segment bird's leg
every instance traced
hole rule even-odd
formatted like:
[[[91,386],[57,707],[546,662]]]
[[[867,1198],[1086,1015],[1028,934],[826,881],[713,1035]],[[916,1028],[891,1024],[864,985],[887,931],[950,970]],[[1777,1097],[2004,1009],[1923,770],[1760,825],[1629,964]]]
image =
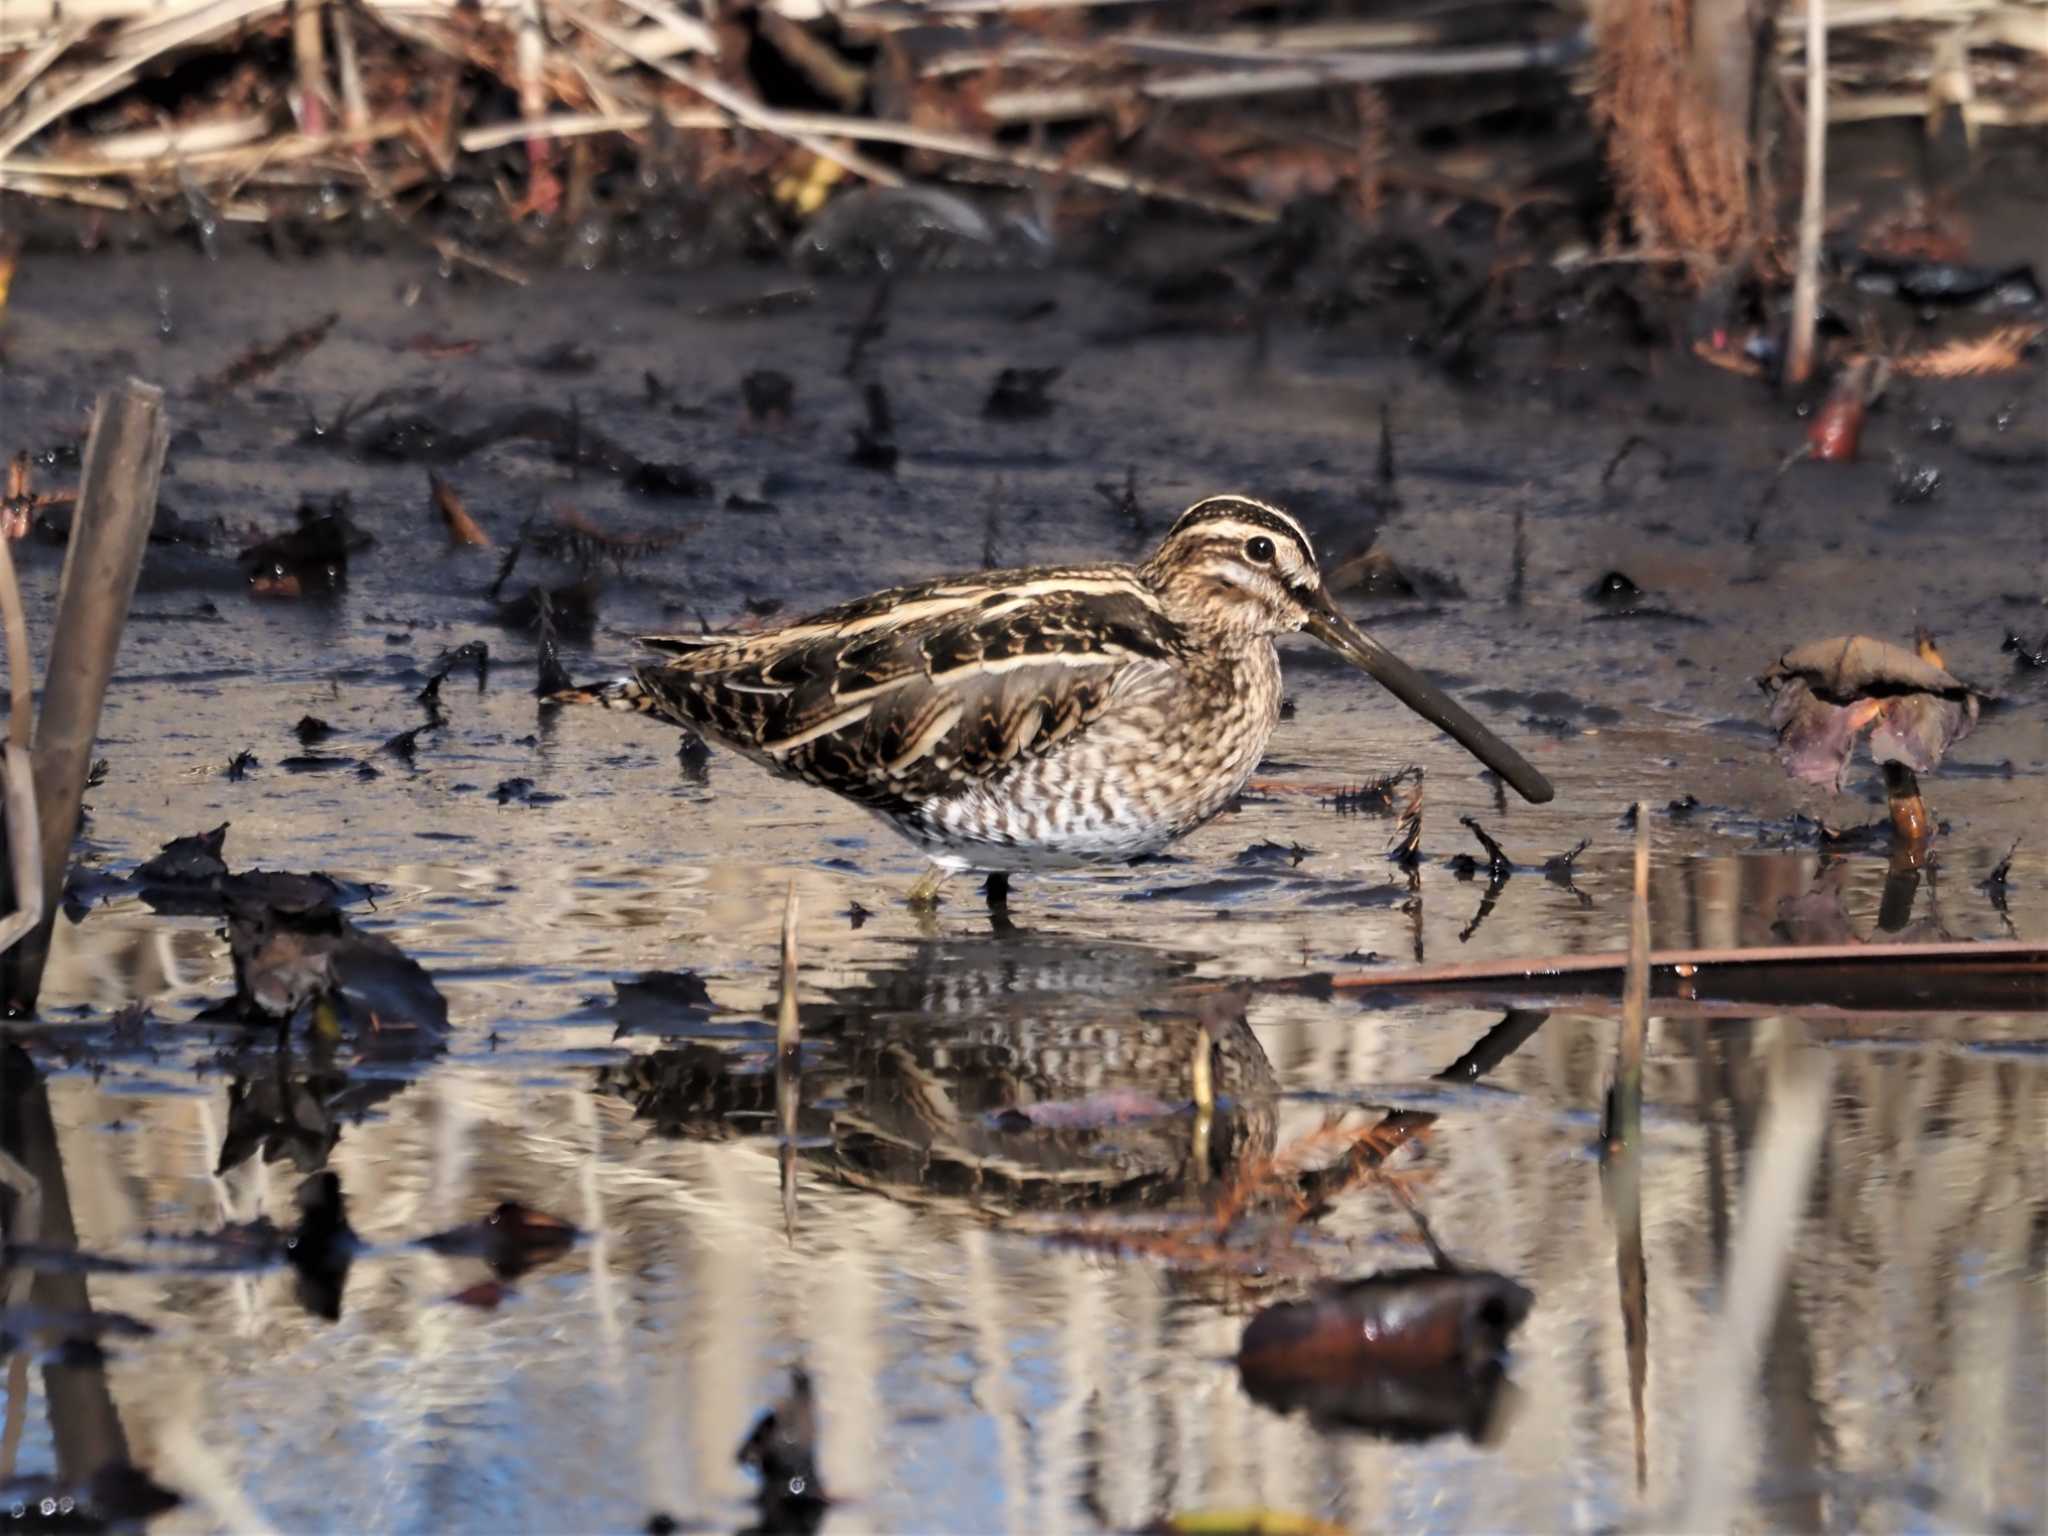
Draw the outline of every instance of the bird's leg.
[[[934,863],[912,886],[908,898],[908,903],[913,909],[930,910],[937,908],[939,891],[952,872]]]

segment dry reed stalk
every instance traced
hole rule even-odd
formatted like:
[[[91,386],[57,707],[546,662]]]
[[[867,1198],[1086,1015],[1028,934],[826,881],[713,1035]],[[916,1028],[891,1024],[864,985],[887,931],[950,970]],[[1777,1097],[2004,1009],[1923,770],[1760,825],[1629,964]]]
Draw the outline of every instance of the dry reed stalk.
[[[326,81],[323,15],[327,0],[293,0],[292,37],[299,98],[298,116],[302,131],[310,136],[325,133],[331,121],[332,95]]]
[[[113,57],[95,66],[87,66],[28,110],[0,136],[0,160],[4,160],[43,129],[83,105],[100,98],[129,81],[145,65],[161,55],[248,22],[261,13],[281,10],[285,0],[216,0],[172,22],[143,30],[128,51],[116,51]],[[131,39],[117,35],[111,46]]]
[[[42,76],[47,69],[90,31],[89,23],[76,22],[68,26],[57,28],[48,37],[25,52],[4,84],[0,84],[0,114],[4,114],[23,93]]]
[[[1826,0],[1808,0],[1806,23],[1807,73],[1805,150],[1797,267],[1795,274],[1787,380],[1794,387],[1804,385],[1811,376],[1819,293],[1819,260],[1825,220],[1825,161],[1827,118]]]
[[[353,16],[350,5],[345,1],[334,10],[332,18],[337,72],[340,83],[343,122],[352,148],[364,148],[363,136],[370,122],[370,112],[362,77]]]
[[[1691,40],[1694,0],[1610,0],[1597,14],[1595,28],[1596,63],[1593,103],[1595,117],[1606,133],[1608,162],[1643,243],[1681,250],[1702,287],[1753,244],[1758,224],[1749,189],[1746,143],[1734,138],[1694,65]]]
[[[1164,77],[1101,87],[1043,88],[991,94],[981,102],[981,111],[997,123],[1091,116],[1125,104],[1134,95],[1163,103],[1225,100],[1326,89],[1332,86],[1378,84],[1407,79],[1453,77],[1551,67],[1570,61],[1578,46],[1577,38],[1561,42],[1329,55],[1273,68],[1244,68]]]
[[[1070,164],[1057,154],[1007,146],[968,134],[923,128],[909,123],[829,114],[760,109],[776,130],[836,135],[852,141],[892,144],[1041,175],[1065,178],[1114,191],[1192,207],[1244,222],[1264,224],[1276,221],[1275,211],[1240,198],[1209,194],[1175,182],[1100,164]],[[466,132],[458,142],[467,153],[518,142],[532,133],[545,131],[562,138],[591,134],[640,131],[652,125],[657,114],[650,111],[612,115],[576,114],[558,116],[539,124],[509,124]],[[685,129],[729,129],[734,125],[724,115],[700,110],[660,113],[668,127]]]
[[[620,30],[569,4],[560,4],[562,13],[583,32],[697,94],[748,126],[783,137],[877,185],[899,187],[905,184],[901,174],[794,122],[795,114],[783,114],[749,99],[715,78],[651,54]],[[648,0],[631,0],[637,9],[647,9]]]

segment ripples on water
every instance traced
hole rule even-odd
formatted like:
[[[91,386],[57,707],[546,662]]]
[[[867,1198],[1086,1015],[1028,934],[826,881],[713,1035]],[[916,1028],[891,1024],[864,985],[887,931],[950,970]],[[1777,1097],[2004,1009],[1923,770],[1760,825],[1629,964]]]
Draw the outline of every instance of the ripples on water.
[[[113,765],[87,830],[92,867],[121,875],[168,837],[229,822],[229,866],[323,870],[373,887],[349,915],[429,968],[452,1010],[447,1053],[411,1066],[220,1054],[235,1036],[188,1022],[232,980],[217,919],[161,916],[121,893],[57,932],[38,1047],[50,1123],[37,1144],[52,1238],[148,1261],[144,1235],[292,1217],[301,1178],[332,1169],[365,1241],[331,1322],[307,1311],[292,1273],[105,1273],[36,1281],[154,1324],[153,1338],[111,1340],[108,1371],[10,1369],[6,1468],[64,1471],[118,1435],[134,1460],[193,1497],[153,1529],[638,1529],[654,1509],[718,1527],[744,1523],[753,1484],[733,1450],[799,1362],[817,1382],[830,1531],[1129,1529],[1176,1510],[1253,1504],[1311,1512],[1355,1530],[1656,1529],[1684,1504],[1702,1388],[1722,1358],[1724,1289],[1761,1127],[1790,1072],[1824,1058],[1833,1076],[1817,1171],[1724,1479],[1746,1522],[1798,1529],[2036,1526],[2048,1515],[2044,999],[2009,1013],[1673,1014],[1650,1030],[1643,1188],[1648,1330],[1641,1487],[1611,1216],[1597,1151],[1616,1034],[1609,1009],[1558,1010],[1476,1083],[1440,1077],[1502,1023],[1502,1010],[1446,1000],[1370,1008],[1287,980],[1396,964],[1619,949],[1626,932],[1627,803],[1706,800],[1654,817],[1653,929],[1660,947],[1914,935],[2048,939],[2048,853],[2022,844],[2007,915],[1979,883],[2038,813],[2042,737],[2023,711],[1986,721],[1969,774],[1934,792],[1957,824],[1904,914],[1886,909],[1882,854],[1761,851],[1797,804],[1741,720],[1768,585],[1689,594],[1741,622],[1686,634],[1687,655],[1583,622],[1576,591],[1615,552],[1597,524],[1535,526],[1572,596],[1522,612],[1515,645],[1469,607],[1390,631],[1405,648],[1484,675],[1508,724],[1600,696],[1628,708],[1544,725],[1536,754],[1561,787],[1553,809],[1507,809],[1422,726],[1328,671],[1298,667],[1270,775],[1312,785],[1427,761],[1424,862],[1414,891],[1383,858],[1391,824],[1290,795],[1255,797],[1155,866],[1016,883],[1013,932],[995,932],[966,881],[928,922],[900,904],[916,861],[852,810],[717,755],[701,778],[679,771],[667,735],[595,713],[536,720],[522,648],[385,559],[332,608],[133,627],[101,738]],[[1324,1430],[1253,1402],[1229,1362],[1247,1318],[1300,1277],[1194,1271],[1048,1238],[1075,1211],[1189,1220],[1219,1169],[1391,1112],[1433,1117],[1388,1168],[1448,1253],[1535,1294],[1485,1435],[1406,1442]],[[450,1300],[489,1277],[484,1261],[405,1245],[515,1200],[579,1224],[581,1246],[518,1277],[493,1311]],[[1427,1261],[1395,1185],[1372,1179],[1337,1198],[1297,1257],[1318,1273],[1357,1274]],[[375,749],[421,716],[410,696],[438,650],[480,636],[511,656],[483,693],[447,685],[449,721],[409,766]],[[781,903],[792,880],[801,905],[802,1094],[792,1142],[778,1132],[773,1023]],[[1201,1148],[1187,1112],[1200,998],[1233,981],[1258,983],[1216,1037],[1220,1117]],[[695,602],[731,612],[765,520],[715,515]],[[619,1012],[614,983],[688,969],[709,995],[679,1033]],[[1116,1093],[1178,1112],[1088,1127],[1021,1127],[1017,1111]],[[1491,538],[1465,490],[1407,535],[1424,564]],[[879,515],[862,505],[790,570],[800,592],[831,585]],[[579,669],[615,665],[629,631],[662,623],[663,587],[636,581]],[[340,727],[323,747],[381,772],[290,774],[291,722],[311,711]],[[227,502],[254,489],[246,462],[190,452],[178,496]],[[1476,815],[1524,867],[1497,892],[1454,871]],[[1049,521],[1010,538],[1095,550],[1104,534]],[[156,1015],[141,1045],[115,1043],[109,1017],[135,999]],[[1816,624],[1855,606],[1811,557]],[[949,471],[905,467],[909,495],[946,497]],[[558,799],[500,804],[494,786],[518,776]],[[1568,884],[1535,866],[1590,837]],[[216,770],[245,746],[265,765],[240,784]],[[41,623],[54,571],[29,572]],[[1664,553],[1667,581],[1707,557]],[[1106,403],[1105,440],[1137,432]],[[1951,572],[1942,602],[1982,597]],[[190,604],[145,582],[146,607]]]

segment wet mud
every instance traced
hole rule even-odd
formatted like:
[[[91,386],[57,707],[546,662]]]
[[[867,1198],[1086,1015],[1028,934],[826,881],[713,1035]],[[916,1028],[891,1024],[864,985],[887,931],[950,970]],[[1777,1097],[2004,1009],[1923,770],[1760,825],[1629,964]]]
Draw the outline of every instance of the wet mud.
[[[1848,463],[1798,457],[1812,407],[1675,351],[1660,319],[1612,323],[1619,298],[1418,344],[1419,310],[1241,308],[1147,249],[1112,271],[797,277],[771,268],[447,280],[428,263],[154,249],[113,260],[32,250],[0,331],[0,449],[29,451],[38,488],[68,487],[93,393],[131,373],[168,384],[174,441],[40,1010],[8,1066],[8,1151],[43,1181],[39,1247],[14,1254],[0,1330],[19,1338],[7,1467],[90,1495],[94,1467],[135,1465],[185,1499],[150,1529],[563,1528],[1128,1529],[1201,1506],[1295,1508],[1348,1528],[1493,1529],[1620,1523],[1683,1500],[1695,1378],[1708,1369],[1756,1141],[1787,1060],[1827,1058],[1833,1111],[1728,1480],[1751,1518],[1800,1528],[2031,1527],[2044,1517],[2048,1346],[2040,1325],[2048,1000],[2034,990],[1754,1003],[1654,1022],[1644,1080],[1648,1384],[1636,1416],[1600,1154],[1612,1008],[1519,1015],[1485,997],[1355,996],[1328,979],[1387,968],[1624,949],[1635,802],[1650,807],[1652,941],[1660,949],[2048,937],[2048,676],[2028,656],[2048,622],[2048,429],[2039,371],[1893,387]],[[1355,673],[1288,646],[1288,713],[1244,801],[1154,863],[1015,881],[1004,916],[957,880],[934,914],[904,904],[919,860],[855,809],[641,720],[546,704],[544,687],[623,672],[638,634],[751,624],[954,569],[1140,556],[1187,502],[1230,489],[1282,501],[1311,523],[1348,614],[1470,704],[1558,787],[1531,808]],[[1879,765],[1851,754],[1838,790],[1787,776],[1758,679],[1786,651],[1832,634],[1910,642],[1923,626],[1983,708],[1920,785],[1939,831],[1901,894]],[[1280,1382],[1266,1367],[1360,1301],[1423,1326],[1341,1381]],[[47,633],[67,525],[52,502],[17,546],[33,634]],[[776,955],[788,888],[798,896],[800,1048],[778,1049]],[[1424,1276],[1382,1302],[1370,1276]]]

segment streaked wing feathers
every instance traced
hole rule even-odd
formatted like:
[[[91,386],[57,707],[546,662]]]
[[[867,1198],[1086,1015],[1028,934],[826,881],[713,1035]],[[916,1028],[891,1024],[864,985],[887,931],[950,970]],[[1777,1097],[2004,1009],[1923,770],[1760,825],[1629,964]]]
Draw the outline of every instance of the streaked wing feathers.
[[[1183,652],[1183,638],[1146,589],[1126,570],[1089,568],[1001,573],[881,594],[759,635],[652,638],[647,643],[675,657],[640,669],[639,679],[672,718],[705,730],[791,774],[879,808],[902,808],[988,778],[1023,756],[1051,751],[1102,712],[1118,688],[1137,676],[1158,678]]]

